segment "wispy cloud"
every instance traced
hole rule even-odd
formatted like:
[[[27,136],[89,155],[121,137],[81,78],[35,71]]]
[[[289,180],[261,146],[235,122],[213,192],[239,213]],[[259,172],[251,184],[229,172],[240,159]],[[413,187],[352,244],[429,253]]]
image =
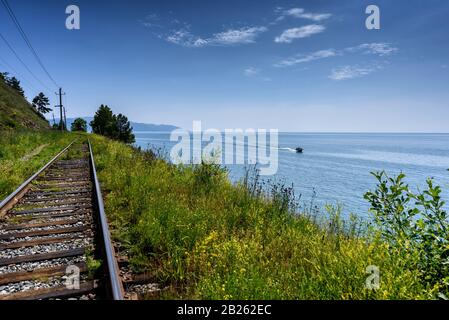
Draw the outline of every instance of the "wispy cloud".
[[[325,49],[327,50],[322,50],[311,53],[306,55],[302,55],[302,54],[294,56],[294,57],[283,60],[275,64],[276,67],[285,67],[292,66],[297,64],[309,62],[317,60],[322,59],[333,57],[339,54],[336,50],[332,49]]]
[[[302,38],[306,38],[311,36],[322,32],[326,29],[324,26],[320,25],[313,24],[297,28],[293,28],[285,30],[281,35],[275,38],[275,42],[280,43],[291,43],[293,40]]]
[[[317,60],[335,57],[338,56],[343,56],[347,54],[354,54],[359,53],[375,55],[381,57],[388,56],[400,50],[387,43],[366,43],[357,46],[345,48],[340,50],[333,49],[329,49],[321,50],[311,53],[307,54],[299,54],[289,58],[284,59],[274,64],[275,67],[287,67],[302,63],[305,63]]]
[[[387,43],[364,43],[366,44],[362,44],[355,47],[346,48],[345,50],[351,52],[362,52],[366,54],[371,54],[381,56],[387,56],[392,54],[398,51],[398,48],[392,46],[391,44]]]
[[[140,20],[140,23],[144,26],[148,28],[161,28],[163,27],[160,21],[160,20],[159,16],[153,13],[152,14],[148,14],[143,20]]]
[[[265,81],[271,81],[271,78],[264,76],[261,74],[261,70],[257,68],[253,67],[249,67],[245,69],[244,69],[243,73],[246,77],[255,78]]]
[[[333,69],[330,75],[329,76],[330,79],[337,81],[347,80],[350,79],[359,78],[370,74],[382,68],[380,65],[368,66],[362,66],[364,67],[345,65],[347,66],[343,66]]]
[[[220,45],[225,46],[254,43],[257,37],[263,32],[268,31],[266,27],[261,26],[259,27],[245,27],[238,29],[231,29],[221,32],[213,34],[211,37],[205,38],[193,35],[188,29],[184,28],[175,31],[166,37],[166,41],[176,44],[188,47],[202,47],[215,45],[216,46]]]
[[[307,19],[319,22],[320,21],[324,20],[329,19],[332,15],[328,13],[310,13],[301,8],[294,8],[284,11],[284,16],[291,16],[291,17]]]
[[[267,31],[267,27],[245,27],[245,28],[230,30],[223,32],[215,34],[210,40],[212,43],[225,44],[250,43],[254,43],[257,36],[262,33]]]
[[[249,67],[244,70],[244,75],[248,77],[250,77],[258,75],[260,72],[260,70],[253,67]]]
[[[271,24],[276,24],[281,21],[282,21],[288,17],[290,17],[311,20],[317,22],[319,22],[328,19],[333,15],[329,13],[315,13],[307,12],[305,9],[301,8],[297,8],[285,9],[281,7],[277,7],[275,11],[278,15],[277,19]]]

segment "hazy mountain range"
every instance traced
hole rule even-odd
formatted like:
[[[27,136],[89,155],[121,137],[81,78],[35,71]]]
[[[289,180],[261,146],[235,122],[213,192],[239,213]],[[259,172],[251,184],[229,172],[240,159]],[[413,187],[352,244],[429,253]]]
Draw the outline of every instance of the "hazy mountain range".
[[[134,122],[130,121],[131,125],[132,126],[134,131],[153,131],[166,132],[170,132],[176,129],[178,129],[178,127],[171,125],[155,124],[151,124]],[[90,122],[93,120],[93,117],[80,117],[82,118],[87,122],[88,126],[88,132],[91,132]],[[70,128],[72,123],[76,118],[67,118],[67,124],[68,128]],[[56,123],[60,122],[59,121],[59,118],[55,119]],[[49,119],[50,123],[53,124],[53,120]]]

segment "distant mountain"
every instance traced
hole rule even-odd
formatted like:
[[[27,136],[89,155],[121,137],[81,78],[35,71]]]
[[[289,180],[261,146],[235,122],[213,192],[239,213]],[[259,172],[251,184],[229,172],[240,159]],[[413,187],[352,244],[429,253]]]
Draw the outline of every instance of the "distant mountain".
[[[174,130],[178,129],[178,127],[170,125],[165,125],[151,124],[132,122],[131,120],[131,127],[132,125],[134,131],[151,131],[156,132],[154,131],[165,132],[170,132]],[[93,117],[80,117],[82,118],[87,122],[88,126],[88,132],[89,132],[93,131],[89,124],[93,119]],[[67,118],[67,125],[69,129],[76,118]],[[59,123],[59,118],[55,119],[56,123]],[[50,123],[53,123],[53,120],[51,118]]]
[[[134,131],[151,131],[170,132],[177,129],[178,129],[178,127],[170,125],[166,125],[150,124],[141,123],[131,122],[132,128],[133,126]]]

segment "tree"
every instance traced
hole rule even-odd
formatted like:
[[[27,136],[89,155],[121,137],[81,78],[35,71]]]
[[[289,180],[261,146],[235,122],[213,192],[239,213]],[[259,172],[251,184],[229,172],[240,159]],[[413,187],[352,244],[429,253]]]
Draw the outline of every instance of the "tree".
[[[128,144],[131,144],[135,142],[135,137],[133,133],[132,132],[133,129],[130,124],[127,117],[121,114],[120,114],[116,117],[117,133],[117,138],[118,140]]]
[[[105,105],[101,105],[97,112],[95,114],[93,121],[90,123],[92,127],[92,132],[98,134],[103,135],[112,139],[121,141],[125,143],[130,144],[135,142],[135,137],[132,132],[132,128],[126,116],[121,114],[115,115],[109,107]]]
[[[51,111],[53,109],[46,107],[50,105],[49,100],[44,94],[44,93],[41,92],[33,99],[32,104],[35,109],[42,114],[45,114]]]
[[[6,78],[6,83],[12,88],[17,91],[20,95],[24,96],[24,91],[20,85],[20,81],[17,78],[13,77],[11,78]]]
[[[87,132],[87,123],[84,119],[80,118],[78,118],[74,120],[74,121],[71,125],[71,131],[76,131]]]
[[[109,137],[113,137],[114,133],[115,125],[115,120],[114,115],[111,109],[106,105],[101,105],[90,124],[92,128],[92,132],[97,134],[104,135]]]
[[[5,83],[7,83],[9,73],[5,72],[0,72],[0,80],[4,82]]]

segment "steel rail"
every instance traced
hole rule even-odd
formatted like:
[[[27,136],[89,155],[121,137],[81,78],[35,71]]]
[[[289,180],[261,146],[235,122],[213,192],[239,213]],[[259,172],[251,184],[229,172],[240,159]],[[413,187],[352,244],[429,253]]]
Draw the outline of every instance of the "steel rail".
[[[50,166],[65,152],[73,145],[76,140],[74,140],[66,147],[53,158],[38,171],[21,185],[12,193],[3,200],[0,204],[0,217],[1,217],[5,207],[13,201],[17,201],[19,199],[15,199],[21,192],[25,190],[28,185],[34,180],[44,171]]]
[[[109,283],[112,294],[113,300],[124,300],[123,290],[123,286],[119,274],[119,268],[116,261],[115,256],[115,252],[111,242],[107,219],[104,208],[104,204],[99,181],[96,173],[94,157],[92,147],[90,140],[88,142],[89,146],[92,175],[95,187],[95,200],[97,205],[98,215],[103,242],[107,264],[108,271]]]

